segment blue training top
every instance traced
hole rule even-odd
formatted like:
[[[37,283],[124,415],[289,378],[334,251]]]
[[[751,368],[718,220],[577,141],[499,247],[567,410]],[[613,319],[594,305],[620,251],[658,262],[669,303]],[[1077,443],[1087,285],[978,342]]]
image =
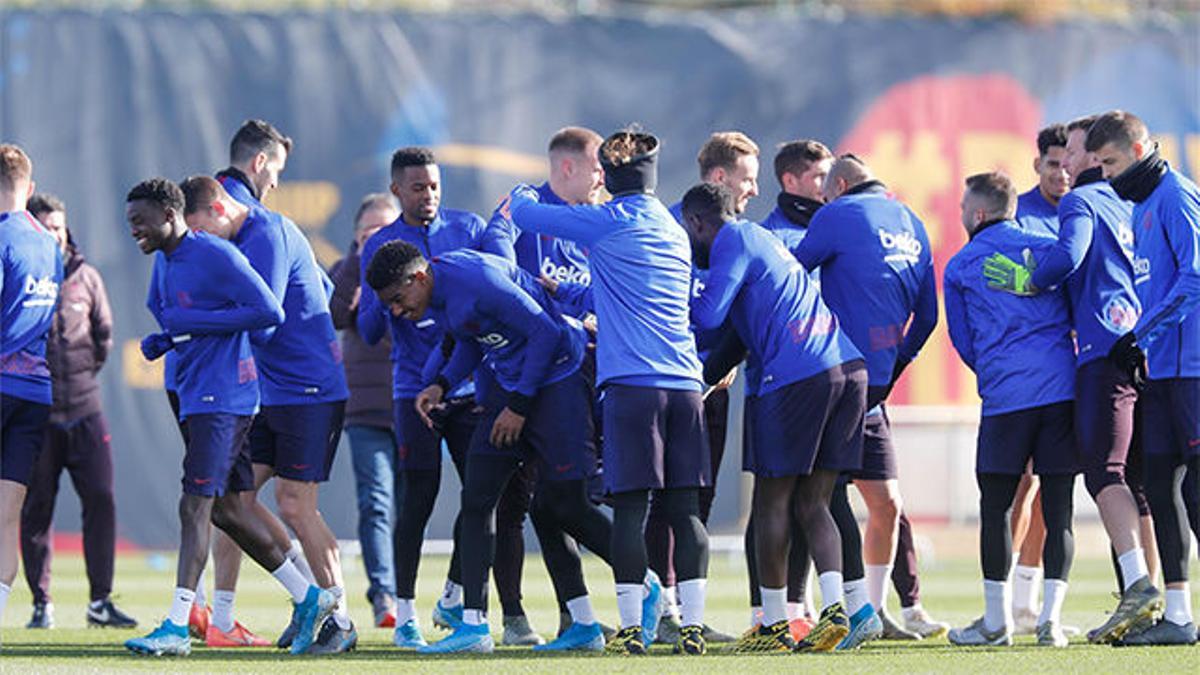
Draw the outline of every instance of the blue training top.
[[[1041,192],[1040,186],[1035,185],[1032,189],[1018,196],[1016,219],[1021,227],[1029,231],[1050,236],[1057,236],[1060,228],[1058,216],[1058,207],[1047,200]]]
[[[57,306],[63,274],[62,256],[56,240],[28,211],[0,213],[0,390],[6,395],[46,405],[52,404],[52,388],[50,371],[46,359],[46,344]]]

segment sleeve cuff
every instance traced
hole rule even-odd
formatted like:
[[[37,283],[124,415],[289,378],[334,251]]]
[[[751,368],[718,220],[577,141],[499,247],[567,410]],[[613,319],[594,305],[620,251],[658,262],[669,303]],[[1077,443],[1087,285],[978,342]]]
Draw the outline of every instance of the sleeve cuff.
[[[508,396],[506,407],[515,413],[524,417],[528,416],[533,404],[534,397],[525,395],[517,392],[511,392]]]

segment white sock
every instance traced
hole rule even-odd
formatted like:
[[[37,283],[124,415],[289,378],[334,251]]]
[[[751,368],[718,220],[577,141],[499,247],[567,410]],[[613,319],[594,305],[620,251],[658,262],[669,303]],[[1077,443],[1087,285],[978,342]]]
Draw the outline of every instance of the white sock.
[[[234,612],[235,592],[216,589],[214,592],[214,597],[211,622],[222,632],[228,632],[232,630],[234,626]]]
[[[417,618],[415,607],[415,599],[409,598],[404,598],[396,597],[396,625],[400,626],[411,620],[415,621]]]
[[[679,606],[677,598],[677,591],[676,587],[665,587],[662,589],[663,599],[662,617],[670,616],[679,619]]]
[[[449,608],[463,604],[463,589],[462,585],[452,581],[447,580],[445,584],[443,594],[440,600],[442,607]]]
[[[806,590],[804,597],[804,609],[805,615],[816,618],[818,614],[815,603],[815,593],[812,592],[816,585],[815,580],[815,566],[810,565],[808,574],[804,581]]]
[[[887,593],[887,586],[893,565],[888,564],[884,565],[865,565],[865,576],[867,587],[868,600],[877,612],[884,612]]]
[[[984,588],[985,602],[984,627],[989,631],[994,631],[1004,627],[1012,628],[1012,621],[1008,582],[1000,581],[984,580],[983,584]]]
[[[299,571],[310,585],[317,585],[314,575],[301,547],[298,542],[293,542],[290,548],[286,554],[287,559],[293,562]]]
[[[752,606],[751,609],[750,625],[752,626],[761,625],[763,620],[763,610],[761,606]]]
[[[760,587],[760,591],[763,604],[763,615],[762,624],[765,626],[770,626],[776,623],[787,619],[787,604],[786,600],[787,588],[772,589],[765,587]]]
[[[589,595],[582,595],[566,602],[567,609],[571,616],[573,622],[582,625],[592,625],[596,621],[590,599]]]
[[[848,581],[843,583],[843,589],[846,612],[848,616],[853,616],[863,607],[868,603],[867,585],[865,579],[856,579],[858,580]]]
[[[207,600],[205,590],[209,564],[207,564],[202,569],[196,589],[195,603],[201,607],[203,607],[207,604]]]
[[[304,600],[309,588],[313,585],[304,576],[293,562],[285,559],[278,569],[271,572],[272,576],[278,580],[292,597],[293,602],[299,603]]]
[[[11,586],[0,582],[0,617],[3,617],[3,612],[10,594],[11,592]]]
[[[919,617],[923,606],[918,602],[909,607],[902,608],[902,617],[906,620],[911,620]]]
[[[1037,605],[1038,590],[1037,586],[1041,571],[1039,567],[1024,566],[1017,564],[1013,576],[1013,588],[1012,593],[1013,611],[1022,610],[1033,610]]]
[[[1185,625],[1193,621],[1189,588],[1179,589],[1166,589],[1165,596],[1165,601],[1164,619],[1178,625]]]
[[[788,620],[791,621],[804,617],[804,604],[800,603],[788,602],[786,610]]]
[[[643,584],[616,583],[617,605],[620,623],[622,628],[641,625],[642,614]]]
[[[343,587],[337,586],[329,589],[337,599],[333,615],[335,621],[341,630],[349,630],[352,625],[348,613],[346,595]]]
[[[707,581],[704,577],[678,582],[678,588],[681,616],[681,626],[702,626],[704,617]]]
[[[843,576],[841,572],[833,571],[818,574],[818,583],[821,590],[822,602],[822,611],[826,608],[843,600]]]
[[[174,592],[174,596],[170,611],[167,619],[174,625],[184,627],[188,626],[188,621],[191,608],[195,598],[195,591],[192,589],[177,587]]]
[[[1118,563],[1122,574],[1123,590],[1127,590],[1131,586],[1140,579],[1148,576],[1148,568],[1145,561],[1143,548],[1136,547],[1118,556]]]
[[[465,609],[464,611],[463,620],[465,624],[475,626],[486,625],[487,622],[485,614],[483,610],[473,609]]]
[[[1061,625],[1061,611],[1067,592],[1068,582],[1064,580],[1052,579],[1045,579],[1044,584],[1044,599],[1038,623],[1040,625],[1050,620]]]

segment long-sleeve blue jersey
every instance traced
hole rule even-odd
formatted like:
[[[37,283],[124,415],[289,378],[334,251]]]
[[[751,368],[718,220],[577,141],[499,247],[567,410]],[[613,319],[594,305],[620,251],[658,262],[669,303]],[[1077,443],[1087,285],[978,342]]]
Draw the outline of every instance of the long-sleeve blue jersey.
[[[695,339],[698,358],[703,362],[707,360],[711,351],[719,345],[728,330],[734,330],[728,325],[720,325],[710,328],[701,328],[693,323],[691,327]],[[693,259],[690,297],[693,304],[702,293],[708,278],[709,270],[698,267]],[[677,202],[667,209],[685,231],[688,226],[683,220],[682,211],[682,202]],[[750,363],[752,367],[757,364]]]
[[[1200,293],[1200,191],[1194,183],[1170,168],[1147,199],[1134,206],[1132,217],[1135,240],[1135,283],[1144,313],[1134,329],[1139,343],[1147,349],[1149,378],[1154,379],[1200,377]]]
[[[251,207],[233,242],[267,284],[285,312],[285,322],[251,342],[261,376],[262,404],[272,406],[320,403],[347,399],[348,395],[340,347],[329,311],[329,295],[310,245],[297,226],[283,215],[257,207]]]
[[[52,404],[52,388],[50,372],[46,359],[46,343],[57,305],[63,274],[62,256],[54,237],[27,211],[0,213],[0,391],[7,395],[47,405]]]
[[[808,226],[795,223],[784,214],[782,208],[776,206],[761,223],[761,226],[769,231],[782,242],[787,250],[794,256],[796,251],[808,232]]]
[[[444,330],[433,317],[427,316],[419,322],[414,322],[392,316],[388,308],[381,303],[377,294],[367,282],[366,274],[371,258],[382,245],[395,240],[405,241],[417,246],[426,260],[460,249],[479,249],[487,226],[479,216],[465,211],[440,209],[435,219],[427,226],[410,226],[401,217],[375,234],[364,244],[361,257],[361,291],[357,323],[360,335],[367,344],[376,344],[388,330],[392,341],[391,359],[393,366],[393,395],[395,399],[415,397],[425,385],[421,372],[431,352],[442,345]],[[449,395],[457,397],[470,395],[475,391],[472,382],[465,382]]]
[[[537,193],[525,185],[514,190],[510,207],[513,220],[522,230],[570,239],[588,248],[598,326],[597,345],[598,385],[609,383],[679,390],[701,390],[702,373],[689,323],[689,298],[692,264],[688,235],[657,198],[649,194],[628,194],[601,205],[560,206],[537,203]]]
[[[435,285],[429,309],[456,339],[454,351],[440,373],[452,384],[462,381],[482,360],[493,372],[499,385],[507,391],[532,398],[541,387],[558,381],[577,371],[582,361],[587,337],[579,324],[569,324],[556,304],[531,274],[502,257],[470,250],[459,250],[436,257],[430,262]]]
[[[1058,209],[1056,205],[1049,202],[1041,192],[1040,187],[1035,185],[1032,189],[1018,196],[1016,219],[1020,226],[1029,231],[1050,236],[1057,236],[1060,228],[1058,216]]]
[[[191,335],[191,339],[177,343],[176,383],[181,407],[180,420],[192,414],[221,413],[248,415],[257,411],[260,398],[257,368],[247,332],[270,328],[284,322],[284,311],[272,291],[233,244],[214,236],[189,231],[172,252],[163,256],[162,272],[154,281],[159,284],[160,310],[156,317],[164,330],[174,336]]]
[[[890,383],[896,359],[913,360],[937,324],[938,308],[935,277],[929,242],[923,224],[911,210],[887,194],[881,183],[871,182],[859,186],[816,211],[805,236],[793,253],[808,270],[820,269],[821,294],[867,363],[870,385],[883,387]]]
[[[817,286],[780,240],[763,228],[751,222],[732,222],[724,225],[713,242],[708,280],[700,296],[692,302],[692,322],[702,329],[718,326],[729,316],[742,341],[757,361],[756,381],[747,383],[748,391],[760,396],[862,356],[839,327],[837,319],[822,300]]]
[[[984,261],[996,252],[1020,261],[1026,248],[1039,257],[1055,244],[1054,238],[1026,230],[1010,219],[984,226],[947,264],[943,280],[947,324],[952,342],[965,364],[975,372],[984,415],[990,416],[1074,399],[1075,357],[1066,289],[1051,289],[1032,297],[1020,297],[988,288],[983,272]]]
[[[1071,305],[1073,322],[1077,336],[1079,366],[1106,356],[1118,337],[1133,329],[1142,309],[1133,284],[1133,233],[1131,223],[1132,204],[1119,198],[1106,181],[1099,180],[1079,185],[1063,197],[1058,208],[1060,227],[1056,244],[1039,257],[1032,281],[1039,288],[1049,288],[1061,285],[1065,279]]]
[[[548,235],[523,232],[496,208],[490,219],[480,250],[507,258],[532,275],[548,277],[559,284],[554,298],[564,312],[572,316],[580,317],[594,310],[590,289],[591,279],[587,250],[573,241]],[[541,204],[563,205],[567,204],[551,188],[547,181],[536,188]]]
[[[166,262],[165,254],[161,251],[157,251],[154,256],[152,271],[147,293],[146,305],[160,327],[163,323],[162,315],[165,305],[164,285],[166,270]],[[173,350],[169,350],[163,357],[163,373],[164,389],[169,392],[178,392],[176,383],[178,354]]]

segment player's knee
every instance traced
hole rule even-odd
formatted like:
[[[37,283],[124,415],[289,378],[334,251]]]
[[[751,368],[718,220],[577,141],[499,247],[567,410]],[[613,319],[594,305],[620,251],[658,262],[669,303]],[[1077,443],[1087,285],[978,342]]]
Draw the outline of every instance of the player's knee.
[[[1105,489],[1114,485],[1126,485],[1125,474],[1123,468],[1099,467],[1084,472],[1084,482],[1089,495],[1094,499]]]

